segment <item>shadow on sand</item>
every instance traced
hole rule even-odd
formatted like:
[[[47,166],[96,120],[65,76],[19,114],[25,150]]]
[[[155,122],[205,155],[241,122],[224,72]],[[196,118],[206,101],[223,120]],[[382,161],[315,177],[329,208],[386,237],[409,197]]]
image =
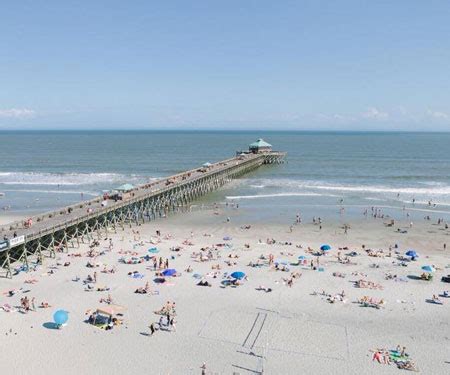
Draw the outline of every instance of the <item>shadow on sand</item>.
[[[52,322],[47,322],[43,324],[43,327],[49,329],[58,329],[58,325],[56,323]]]

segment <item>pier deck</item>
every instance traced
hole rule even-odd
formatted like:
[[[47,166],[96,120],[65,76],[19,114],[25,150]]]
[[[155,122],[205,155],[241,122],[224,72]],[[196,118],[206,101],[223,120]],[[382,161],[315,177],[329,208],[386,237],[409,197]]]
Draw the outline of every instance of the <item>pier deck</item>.
[[[109,229],[116,231],[118,226],[123,229],[124,224],[138,223],[155,219],[179,208],[188,205],[190,201],[218,188],[227,182],[264,164],[282,163],[286,153],[271,151],[267,152],[242,154],[232,158],[212,164],[207,167],[202,167],[181,173],[136,187],[129,192],[127,199],[115,201],[110,199],[105,206],[103,197],[98,197],[69,206],[47,213],[31,217],[33,225],[26,227],[24,221],[17,221],[0,227],[0,236],[9,240],[0,240],[0,272],[2,269],[7,277],[12,277],[11,263],[21,262],[26,271],[29,266],[29,257],[37,256],[36,263],[42,263],[45,256],[54,257],[56,251],[67,251],[69,244],[73,247],[78,246],[86,239],[92,241],[95,231],[100,239],[102,230],[106,234]]]

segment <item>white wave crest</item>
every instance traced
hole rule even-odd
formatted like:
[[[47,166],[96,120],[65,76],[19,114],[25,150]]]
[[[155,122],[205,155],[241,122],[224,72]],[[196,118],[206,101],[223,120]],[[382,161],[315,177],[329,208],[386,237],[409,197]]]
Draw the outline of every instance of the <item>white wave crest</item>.
[[[50,173],[28,172],[0,172],[0,184],[9,185],[39,185],[62,186],[89,185],[119,183],[124,181],[128,182],[139,183],[150,179],[141,176],[135,175],[128,175],[113,173]]]
[[[226,196],[226,199],[232,200],[247,199],[255,199],[266,198],[279,197],[300,196],[323,196],[323,194],[313,193],[279,193],[277,194],[268,194],[252,195],[232,196]]]
[[[323,181],[309,181],[290,179],[263,179],[259,180],[253,179],[243,183],[248,186],[257,185],[267,188],[279,188],[293,190],[305,190],[309,192],[326,191],[336,192],[336,194],[348,192],[363,193],[367,194],[374,193],[384,194],[388,193],[414,196],[419,195],[427,197],[440,196],[450,196],[450,186],[442,183],[437,183],[430,182],[422,184],[425,186],[401,186],[403,187],[380,185],[367,185],[345,184],[339,184],[327,183]]]

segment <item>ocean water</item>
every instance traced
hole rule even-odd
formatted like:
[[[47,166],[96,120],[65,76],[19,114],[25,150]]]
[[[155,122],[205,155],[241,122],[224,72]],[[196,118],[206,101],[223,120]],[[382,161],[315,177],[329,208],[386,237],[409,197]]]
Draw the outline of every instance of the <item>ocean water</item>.
[[[208,161],[213,162],[233,156],[237,150],[247,149],[249,143],[261,137],[272,144],[275,150],[288,151],[287,164],[264,167],[206,197],[203,202],[222,201],[235,202],[261,219],[289,220],[298,213],[307,218],[314,215],[326,218],[341,218],[340,206],[345,206],[345,217],[360,217],[364,209],[374,206],[395,217],[403,217],[407,211],[415,219],[426,216],[450,218],[450,133],[344,133],[322,132],[241,132],[87,131],[44,131],[11,132],[2,131],[0,135],[0,192],[5,194],[0,200],[0,206],[7,207],[10,214],[45,211],[91,197],[126,182],[137,184],[199,166]]]

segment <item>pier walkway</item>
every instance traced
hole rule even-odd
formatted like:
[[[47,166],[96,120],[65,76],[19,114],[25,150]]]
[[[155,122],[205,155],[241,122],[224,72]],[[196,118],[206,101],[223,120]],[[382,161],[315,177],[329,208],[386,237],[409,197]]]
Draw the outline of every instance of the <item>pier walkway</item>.
[[[118,227],[123,229],[125,225],[137,224],[156,219],[178,209],[188,206],[190,201],[218,188],[231,180],[264,164],[282,163],[287,153],[268,150],[257,152],[238,153],[236,157],[188,171],[132,188],[119,199],[106,199],[101,196],[47,213],[30,217],[32,223],[29,227],[25,221],[17,221],[0,227],[0,276],[12,277],[13,273],[12,265],[17,263],[16,273],[19,269],[26,271],[34,264],[41,264],[45,257],[55,257],[56,251],[67,251],[69,247],[79,247],[81,242],[93,240],[96,233],[99,239],[110,230],[116,232]]]

